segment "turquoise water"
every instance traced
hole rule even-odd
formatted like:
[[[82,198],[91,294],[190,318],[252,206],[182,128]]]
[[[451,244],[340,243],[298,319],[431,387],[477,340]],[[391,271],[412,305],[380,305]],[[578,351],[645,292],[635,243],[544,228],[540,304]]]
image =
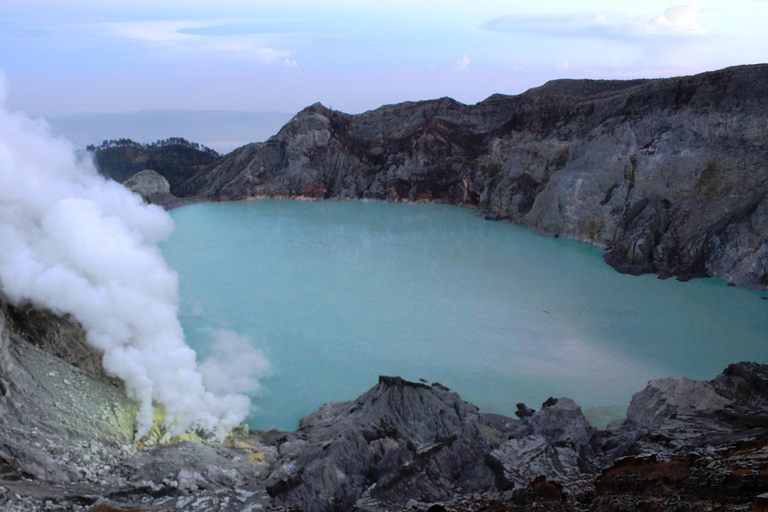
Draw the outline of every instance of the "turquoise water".
[[[247,202],[203,203],[171,211],[177,230],[161,248],[168,262],[180,275],[180,317],[189,343],[204,359],[218,330],[235,331],[264,352],[272,367],[249,423],[256,428],[295,429],[299,420],[326,402],[352,399],[373,386],[381,374],[443,383],[485,411],[513,415],[517,401],[537,407],[550,396],[570,396],[585,409],[607,407],[625,411],[632,394],[642,389],[649,379],[670,376],[711,379],[730,363],[745,360],[768,363],[768,301],[759,300],[764,293],[727,286],[723,280],[695,280],[685,283],[619,274],[602,262],[601,250],[582,243],[541,237],[515,225],[480,220],[471,210],[442,205],[264,200]]]

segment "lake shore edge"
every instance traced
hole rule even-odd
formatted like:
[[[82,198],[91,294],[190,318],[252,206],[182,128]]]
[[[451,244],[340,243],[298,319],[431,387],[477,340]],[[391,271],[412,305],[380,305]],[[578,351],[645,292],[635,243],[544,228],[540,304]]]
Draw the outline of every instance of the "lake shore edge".
[[[84,334],[69,318],[2,305],[2,361],[0,501],[8,510],[48,510],[52,505],[82,511],[105,503],[123,510],[152,507],[164,510],[242,510],[246,507],[315,511],[346,510],[450,510],[479,510],[491,504],[504,510],[628,510],[639,505],[664,508],[675,502],[694,507],[715,504],[714,510],[738,510],[759,504],[768,488],[768,377],[768,366],[751,363],[734,364],[710,382],[668,378],[652,381],[634,397],[626,418],[602,430],[593,429],[576,403],[567,398],[549,398],[537,409],[519,403],[516,418],[484,413],[441,384],[409,382],[397,377],[380,377],[378,384],[353,401],[327,404],[303,420],[295,432],[237,430],[223,443],[179,439],[154,445],[163,436],[161,424],[154,440],[133,443],[134,408],[118,384],[101,373],[95,350],[65,362],[44,337],[29,339],[36,326],[57,324],[58,339],[70,345]],[[706,483],[716,476],[730,481],[727,487]]]

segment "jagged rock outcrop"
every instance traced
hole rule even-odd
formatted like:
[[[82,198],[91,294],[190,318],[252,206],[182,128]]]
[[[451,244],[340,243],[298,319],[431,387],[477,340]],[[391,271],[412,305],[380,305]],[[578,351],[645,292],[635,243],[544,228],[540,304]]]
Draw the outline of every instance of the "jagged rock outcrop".
[[[634,396],[625,419],[606,432],[606,447],[624,443],[619,450],[625,457],[606,468],[595,482],[595,509],[608,511],[725,510],[746,510],[753,504],[755,510],[768,505],[768,497],[762,495],[768,491],[768,366],[752,363],[731,364],[717,379],[708,382],[685,379],[662,379],[650,382],[646,389]]]
[[[634,395],[628,410],[626,419],[609,427],[609,431],[630,440],[633,446],[627,450],[636,455],[654,454],[660,457],[670,457],[681,451],[689,453],[691,449],[714,443],[721,443],[730,438],[753,434],[762,436],[768,434],[768,367],[754,363],[731,364],[724,372],[712,381],[696,381],[685,378],[668,378],[651,381],[644,390]]]
[[[477,206],[480,216],[513,221],[548,235],[584,240],[606,249],[606,261],[624,273],[654,272],[683,279],[702,276],[721,276],[739,285],[768,288],[768,239],[764,230],[768,215],[768,65],[754,65],[671,79],[618,81],[558,80],[516,96],[495,95],[471,107],[448,99],[390,105],[358,115],[347,115],[315,104],[298,113],[273,139],[238,149],[180,186],[178,195],[195,195],[210,199],[236,199],[257,196],[429,201]]]
[[[563,488],[568,479],[537,479],[512,491],[460,498],[440,504],[440,508],[430,509],[428,505],[417,504],[409,508],[411,512],[432,510],[449,511],[520,511],[524,510],[630,512],[641,510],[652,512],[673,511],[727,511],[764,510],[768,501],[768,366],[751,363],[732,364],[712,382],[669,378],[651,381],[645,389],[634,396],[626,418],[595,435],[592,444],[594,451],[592,461],[600,460],[604,467],[599,476],[587,486],[583,479]]]
[[[663,379],[653,381],[633,398],[626,418],[599,432],[590,426],[573,400],[549,398],[533,413],[521,403],[522,419],[483,413],[443,386],[408,382],[398,377],[381,377],[377,385],[353,401],[328,404],[302,421],[296,433],[236,431],[225,443],[179,441],[160,446],[133,443],[134,406],[117,384],[94,367],[100,355],[83,345],[83,330],[70,319],[26,306],[14,308],[0,302],[0,509],[12,511],[73,510],[108,504],[124,509],[137,509],[232,512],[287,507],[300,511],[462,510],[554,511],[706,510],[735,511],[768,505],[768,366],[754,363],[732,364],[715,380]]]
[[[300,429],[281,438],[266,488],[277,504],[307,511],[364,510],[486,510],[472,504],[496,504],[498,510],[683,510],[737,510],[768,491],[768,389],[768,367],[750,362],[731,365],[712,382],[670,378],[653,381],[633,398],[627,418],[600,432],[589,426],[576,403],[566,398],[547,400],[539,411],[520,420],[485,414],[438,385],[428,386],[383,376],[378,385],[354,401],[324,406],[321,410],[302,421]],[[440,508],[429,508],[437,501]]]
[[[69,317],[34,308],[29,305],[14,307],[0,301],[0,509],[10,511],[88,510],[91,505],[106,501],[128,508],[204,511],[212,510],[239,511],[246,507],[265,508],[269,502],[262,477],[266,474],[268,463],[257,434],[235,434],[226,445],[197,442],[179,442],[153,448],[151,443],[134,444],[134,428],[137,405],[127,397],[120,383],[104,374],[99,353],[86,344],[84,329]]]
[[[153,170],[145,169],[131,176],[122,183],[126,187],[132,191],[142,196],[145,201],[151,204],[156,204],[168,209],[177,207],[192,203],[194,200],[179,198],[170,193],[170,186],[168,181],[164,176]]]
[[[267,484],[267,490],[277,503],[310,512],[404,507],[408,501],[431,502],[450,500],[460,495],[524,487],[539,475],[568,482],[597,471],[586,459],[593,454],[591,444],[596,433],[573,401],[566,398],[547,401],[540,411],[522,420],[483,413],[437,383],[430,386],[406,381],[398,377],[380,377],[378,385],[354,401],[328,404],[301,422],[299,430],[288,435],[279,445],[279,453]]]

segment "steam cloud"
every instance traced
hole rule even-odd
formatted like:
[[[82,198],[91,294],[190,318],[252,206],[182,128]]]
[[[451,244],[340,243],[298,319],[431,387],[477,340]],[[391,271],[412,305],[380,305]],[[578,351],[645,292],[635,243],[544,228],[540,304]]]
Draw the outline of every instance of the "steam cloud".
[[[255,395],[261,392],[261,385],[258,378],[268,376],[271,372],[269,363],[262,351],[253,347],[248,339],[235,332],[224,330],[219,330],[214,333],[213,353],[199,367],[200,372],[203,376],[206,387],[214,393],[227,393],[234,392]]]
[[[0,74],[0,254],[0,290],[12,304],[30,301],[61,313],[70,313],[86,328],[88,341],[103,353],[104,370],[124,381],[128,395],[139,402],[137,438],[145,437],[153,422],[153,399],[166,406],[168,431],[175,435],[190,429],[201,429],[222,436],[246,417],[251,403],[247,396],[234,394],[216,396],[205,389],[194,351],[186,345],[177,314],[179,277],[166,264],[156,244],[169,235],[174,225],[169,215],[159,207],[144,205],[140,197],[98,175],[90,159],[78,159],[70,143],[50,136],[46,123],[32,120],[22,114],[8,112],[4,105],[6,85]],[[221,375],[224,358],[219,357],[205,367]],[[266,371],[266,361],[261,361],[255,370]],[[245,391],[254,391],[254,381],[248,381]]]

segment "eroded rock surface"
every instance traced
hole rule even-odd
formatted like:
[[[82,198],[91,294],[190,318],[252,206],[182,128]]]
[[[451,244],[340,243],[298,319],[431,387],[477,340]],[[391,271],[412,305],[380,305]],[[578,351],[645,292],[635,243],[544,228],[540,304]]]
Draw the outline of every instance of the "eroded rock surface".
[[[123,182],[126,187],[139,194],[146,197],[154,195],[165,194],[170,194],[170,185],[167,179],[154,170],[145,169],[131,176]]]
[[[237,431],[223,443],[207,442],[192,436],[157,446],[158,432],[151,442],[133,442],[135,407],[115,381],[93,368],[100,356],[83,345],[83,330],[66,317],[27,307],[14,308],[1,304],[0,309],[0,509],[9,511],[104,510],[223,511],[294,510],[310,512],[407,510],[425,512],[481,510],[515,511],[744,510],[768,506],[768,366],[751,363],[733,364],[714,380],[664,379],[653,381],[633,398],[626,418],[599,432],[588,424],[577,404],[567,398],[548,398],[536,412],[520,403],[521,419],[483,413],[440,384],[410,383],[398,377],[381,377],[375,386],[353,401],[327,404],[301,422],[299,430],[290,433]],[[74,348],[69,361],[65,355],[68,340]]]
[[[378,385],[354,401],[327,405],[302,421],[299,430],[286,436],[279,446],[279,451],[267,488],[276,503],[310,511],[392,508],[404,507],[408,501],[433,502],[452,499],[461,494],[486,492],[524,486],[539,475],[567,480],[598,470],[586,463],[580,468],[576,462],[587,451],[596,431],[588,423],[575,403],[568,399],[561,399],[524,420],[485,414],[438,384],[432,386],[404,381],[398,377],[381,377]]]
[[[170,184],[166,178],[156,171],[149,169],[145,169],[132,175],[122,183],[125,187],[142,196],[145,201],[151,204],[156,204],[168,209],[183,206],[195,202],[195,199],[183,199],[176,196],[170,192]]]
[[[134,444],[134,428],[137,406],[128,398],[119,382],[105,375],[100,364],[101,356],[86,344],[83,328],[70,319],[26,306],[15,308],[0,302],[0,511],[90,510],[93,505],[108,502],[126,509],[191,510],[243,510],[245,505],[265,507],[269,500],[262,478],[269,464],[257,434],[234,436],[227,445],[183,442],[152,448],[150,444]]]
[[[296,115],[274,138],[236,150],[178,187],[179,195],[225,200],[264,196],[330,199],[423,200],[475,206],[483,217],[513,221],[547,235],[584,240],[606,249],[606,261],[621,271],[635,274],[649,272],[686,279],[703,276],[721,276],[739,285],[768,288],[768,132],[768,65],[754,65],[671,79],[619,81],[557,80],[517,96],[495,95],[471,107],[447,98],[391,105],[357,115],[349,115],[314,104]]]

